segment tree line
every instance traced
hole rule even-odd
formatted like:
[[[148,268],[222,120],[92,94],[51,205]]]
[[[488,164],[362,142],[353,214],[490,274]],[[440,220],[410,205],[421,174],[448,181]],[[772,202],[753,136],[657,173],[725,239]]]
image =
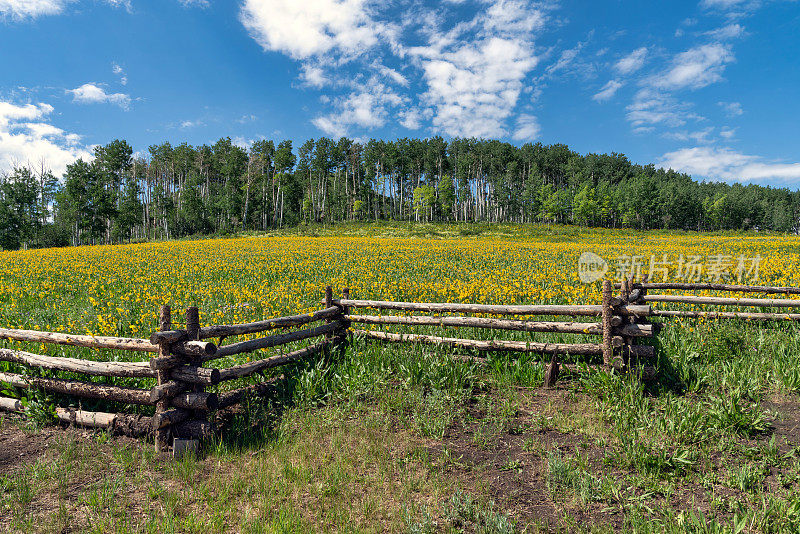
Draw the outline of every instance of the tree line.
[[[322,137],[295,147],[292,141],[259,140],[246,149],[224,137],[212,145],[151,145],[146,156],[134,155],[131,145],[121,139],[95,148],[92,161],[76,160],[58,180],[47,168],[18,167],[0,177],[0,246],[4,249],[108,243],[274,229],[306,223],[334,223],[348,220],[528,222],[563,223],[591,226],[698,230],[749,229],[796,232],[800,229],[800,192],[782,188],[695,181],[688,174],[632,163],[622,154],[578,154],[563,144],[530,143],[518,146],[496,140],[430,138],[357,141]]]

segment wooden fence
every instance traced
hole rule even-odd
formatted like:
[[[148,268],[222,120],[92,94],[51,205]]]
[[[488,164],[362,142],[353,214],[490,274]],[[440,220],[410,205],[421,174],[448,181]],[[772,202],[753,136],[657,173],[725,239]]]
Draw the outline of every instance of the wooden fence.
[[[723,284],[717,283],[635,283],[627,281],[633,300],[640,303],[679,304],[699,306],[754,308],[800,308],[800,299],[752,298],[729,298],[731,297],[661,294],[647,294],[652,290],[712,291],[735,293],[748,293],[800,295],[800,288],[790,287],[756,286]],[[783,313],[775,311],[735,311],[725,310],[656,308],[652,310],[652,317],[671,317],[725,319],[741,319],[759,321],[800,321],[800,313]],[[621,288],[625,284],[614,284]]]
[[[218,394],[205,389],[226,381],[259,375],[265,370],[314,357],[341,341],[346,330],[341,307],[333,304],[331,288],[327,288],[325,308],[310,314],[275,318],[251,323],[201,327],[198,309],[192,306],[185,311],[185,329],[173,329],[170,306],[163,306],[160,311],[160,329],[148,339],[103,337],[0,328],[0,338],[17,341],[60,344],[97,349],[112,349],[156,353],[148,362],[110,362],[42,355],[4,348],[0,349],[0,360],[39,369],[85,374],[91,376],[154,379],[151,389],[132,388],[94,382],[59,378],[45,378],[0,372],[0,382],[18,388],[35,388],[79,398],[99,399],[126,404],[154,406],[153,417],[133,414],[96,412],[79,409],[57,408],[56,415],[60,421],[132,435],[154,435],[156,451],[167,450],[171,438],[198,439],[208,436],[214,431],[209,412],[239,404],[247,395],[257,395],[269,390],[270,380],[260,382]],[[321,341],[296,350],[220,369],[203,365],[216,359],[322,337]],[[322,325],[221,345],[225,338],[302,326],[324,321]],[[15,398],[0,397],[0,410],[23,412],[23,403]],[[205,340],[219,337],[220,345]]]
[[[652,359],[655,354],[654,346],[638,344],[638,339],[655,336],[658,326],[646,321],[652,312],[650,304],[632,302],[624,291],[618,296],[612,296],[612,284],[606,280],[603,287],[603,299],[600,305],[493,305],[450,303],[424,303],[342,299],[337,302],[345,309],[344,320],[361,325],[420,327],[467,327],[506,331],[590,335],[599,337],[598,343],[565,343],[491,339],[483,340],[436,336],[425,334],[388,332],[380,330],[352,329],[353,336],[387,342],[405,342],[431,344],[480,351],[500,351],[533,352],[552,356],[546,375],[546,385],[552,386],[557,378],[559,365],[558,359],[562,356],[602,356],[604,366],[621,370],[627,366]],[[491,318],[482,315],[494,315],[524,317],[568,317],[597,318],[596,322],[582,321],[553,321]],[[351,309],[366,308],[382,311],[420,312],[434,315],[370,315],[352,314]],[[444,313],[478,314],[483,316],[445,315]],[[649,367],[645,372],[653,374]]]
[[[767,320],[798,320],[800,314],[724,311],[653,309],[650,304],[678,303],[700,305],[800,308],[800,300],[756,298],[752,299],[678,295],[649,295],[648,290],[714,290],[719,291],[800,294],[800,288],[704,284],[635,283],[629,280],[617,285],[619,295],[613,295],[613,284],[605,280],[600,305],[498,305],[451,303],[424,303],[350,299],[349,290],[343,289],[342,298],[334,300],[331,288],[327,287],[322,309],[309,314],[275,318],[245,324],[201,326],[197,307],[186,309],[183,329],[174,329],[169,305],[160,309],[160,328],[148,339],[104,337],[0,328],[0,338],[15,341],[152,353],[150,360],[133,362],[101,361],[44,355],[0,347],[0,360],[36,369],[101,377],[148,379],[152,385],[149,389],[128,387],[93,381],[0,372],[0,382],[17,388],[42,390],[77,398],[99,399],[129,405],[153,406],[153,416],[130,413],[110,413],[56,407],[56,417],[64,422],[134,435],[154,435],[156,450],[167,450],[171,439],[201,439],[215,431],[209,413],[241,403],[246,397],[270,392],[274,378],[219,393],[207,390],[223,382],[262,375],[265,370],[315,357],[343,341],[348,330],[354,337],[385,342],[405,342],[437,345],[479,351],[536,352],[550,357],[544,384],[554,385],[560,364],[570,357],[602,357],[603,368],[621,370],[638,367],[645,379],[654,375],[654,368],[646,363],[655,356],[655,346],[640,344],[641,340],[655,336],[663,324],[650,322],[650,317],[727,318]],[[596,336],[597,342],[549,342],[501,339],[475,339],[406,332],[415,327],[484,329],[493,332]],[[322,340],[282,353],[220,369],[207,364],[221,358],[315,339]],[[23,403],[16,399],[0,396],[0,410],[23,412]],[[282,332],[225,344],[226,338],[271,332],[280,328]],[[356,314],[355,309],[377,309],[378,315]],[[401,326],[402,332],[386,331]]]

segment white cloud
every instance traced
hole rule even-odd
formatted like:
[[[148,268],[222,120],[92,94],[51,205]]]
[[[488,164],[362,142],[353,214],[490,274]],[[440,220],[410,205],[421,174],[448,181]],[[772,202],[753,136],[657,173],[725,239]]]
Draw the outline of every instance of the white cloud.
[[[529,114],[522,114],[517,118],[516,127],[513,135],[513,139],[519,141],[531,141],[539,138],[541,131],[541,127],[536,117]]]
[[[800,184],[800,163],[786,163],[767,161],[763,157],[741,154],[729,148],[696,147],[680,149],[666,154],[662,157],[660,164],[668,168],[700,177],[731,182],[770,181],[795,185]]]
[[[417,109],[410,109],[399,112],[400,119],[399,123],[404,127],[410,130],[418,130],[421,126],[423,117],[421,112]]]
[[[60,14],[64,9],[67,4],[75,0],[0,0],[0,15],[18,19],[35,18],[40,16]]]
[[[640,47],[632,52],[628,55],[622,58],[615,63],[614,67],[621,75],[628,75],[640,69],[645,63],[648,51],[647,47]]]
[[[128,80],[127,76],[123,69],[120,65],[116,63],[112,63],[112,72],[119,77],[120,82],[122,85],[126,85]]]
[[[0,172],[10,172],[15,166],[26,165],[38,166],[42,162],[57,175],[63,174],[67,165],[79,158],[92,159],[91,153],[79,144],[80,138],[77,134],[67,132],[46,122],[45,118],[55,110],[52,106],[45,103],[18,105],[8,102],[0,101]]]
[[[0,15],[17,20],[32,19],[42,16],[61,14],[68,5],[76,2],[78,0],[0,0]],[[130,0],[102,0],[113,7],[124,7],[127,11],[131,12],[132,8]]]
[[[752,0],[702,0],[701,5],[702,7],[711,9],[716,8],[726,10],[739,7],[746,4],[752,3]]]
[[[209,0],[178,0],[180,4],[186,7],[195,7],[206,8],[210,6]]]
[[[546,71],[548,75],[552,75],[560,71],[565,71],[575,63],[575,61],[585,43],[579,43],[574,48],[563,50],[557,62],[547,67]],[[584,65],[580,65],[579,69],[585,66]]]
[[[689,111],[690,104],[679,102],[669,95],[649,88],[644,88],[637,91],[632,103],[626,108],[628,121],[632,123],[635,130],[641,131],[645,128],[657,125],[672,127],[678,127],[684,125],[689,120],[705,120],[701,116]]]
[[[365,129],[378,128],[386,124],[390,109],[395,108],[403,103],[403,98],[383,84],[378,83],[373,80],[362,90],[356,91],[337,101],[335,112],[313,119],[311,123],[331,137],[340,137],[348,135],[351,127],[356,127]]]
[[[205,126],[205,124],[202,120],[198,119],[199,120],[185,120],[181,122],[180,127],[182,129],[186,129],[198,127]]]
[[[516,106],[526,77],[540,61],[534,52],[533,31],[542,28],[545,18],[541,11],[523,2],[498,0],[484,13],[465,23],[458,24],[448,31],[436,26],[429,29],[427,46],[411,48],[408,52],[422,70],[427,89],[419,98],[432,118],[433,129],[451,136],[498,137],[506,134],[505,122]]]
[[[367,0],[244,0],[240,13],[240,20],[251,35],[265,50],[284,52],[297,59],[303,59],[336,51],[349,55],[357,55],[379,43],[379,37],[385,30],[385,25],[372,19]]]
[[[75,89],[66,91],[72,94],[74,102],[85,104],[92,103],[110,103],[115,104],[126,110],[129,108],[131,100],[129,95],[122,93],[106,93],[102,87],[92,83],[87,83]]]
[[[694,131],[671,132],[664,134],[664,137],[680,141],[688,141],[692,140],[698,143],[708,143],[712,141],[712,137],[716,127],[710,126],[700,130]]]
[[[722,79],[722,74],[727,64],[733,61],[734,57],[729,46],[718,43],[714,43],[697,46],[679,54],[673,59],[671,67],[666,71],[653,77],[649,81],[650,85],[661,89],[674,90],[687,88],[698,89],[716,82]]]
[[[736,128],[724,127],[720,129],[720,136],[725,139],[728,140],[732,139],[735,135],[736,131]]]
[[[132,6],[130,0],[103,0],[107,3],[113,7],[124,7],[128,12],[132,12]]]
[[[607,101],[613,97],[616,93],[624,84],[616,80],[609,80],[601,89],[601,90],[592,97],[595,101],[599,102],[603,102]]]
[[[329,83],[330,81],[326,76],[324,70],[319,66],[306,63],[301,66],[301,72],[300,77],[303,82],[311,87],[320,88]]]
[[[726,40],[738,38],[744,34],[744,27],[737,23],[733,23],[711,31],[705,32],[705,35],[709,36],[716,40]]]
[[[739,116],[744,113],[741,104],[738,102],[718,102],[718,106],[722,107],[728,117],[731,118]]]
[[[337,139],[348,135],[347,127],[342,122],[338,121],[336,115],[329,115],[327,116],[323,116],[317,117],[312,120],[312,123],[326,135],[334,139]]]

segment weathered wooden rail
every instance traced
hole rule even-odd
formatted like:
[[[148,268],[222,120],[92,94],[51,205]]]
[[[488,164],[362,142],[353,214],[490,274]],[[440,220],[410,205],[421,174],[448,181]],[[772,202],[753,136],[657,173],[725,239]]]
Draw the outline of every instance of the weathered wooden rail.
[[[735,293],[758,293],[770,295],[782,294],[789,295],[800,295],[800,288],[790,287],[756,286],[713,283],[653,283],[628,281],[629,287],[637,303],[680,304],[699,306],[719,306],[745,308],[800,308],[800,299],[752,298],[709,296],[661,294],[651,295],[647,294],[649,290],[713,291]],[[652,316],[657,317],[707,318],[716,319],[740,319],[758,321],[800,321],[800,313],[786,313],[774,311],[747,311],[680,309],[669,309],[657,308],[652,310]],[[623,284],[615,284],[617,288]]]

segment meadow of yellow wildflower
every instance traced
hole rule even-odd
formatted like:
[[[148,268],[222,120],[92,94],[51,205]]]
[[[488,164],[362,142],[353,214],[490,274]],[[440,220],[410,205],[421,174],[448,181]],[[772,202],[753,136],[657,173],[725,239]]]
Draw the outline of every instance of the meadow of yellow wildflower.
[[[646,274],[651,257],[657,259],[662,277],[664,254],[670,264],[668,276],[676,280],[680,258],[700,258],[706,269],[703,280],[711,276],[709,263],[720,254],[728,264],[725,276],[735,279],[737,258],[760,258],[755,273],[748,262],[744,281],[776,285],[800,285],[800,237],[746,236],[620,232],[607,230],[587,230],[548,234],[533,226],[528,237],[524,229],[510,236],[493,236],[429,238],[366,236],[277,236],[0,252],[0,326],[100,335],[147,336],[156,326],[159,305],[169,303],[176,311],[197,304],[204,324],[236,323],[289,313],[302,313],[317,308],[325,285],[350,288],[353,298],[491,303],[596,303],[599,299],[599,283],[584,284],[578,279],[577,259],[583,251],[592,251],[609,260],[609,277],[619,276],[620,257],[635,257]]]

